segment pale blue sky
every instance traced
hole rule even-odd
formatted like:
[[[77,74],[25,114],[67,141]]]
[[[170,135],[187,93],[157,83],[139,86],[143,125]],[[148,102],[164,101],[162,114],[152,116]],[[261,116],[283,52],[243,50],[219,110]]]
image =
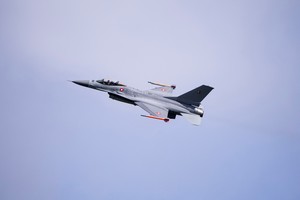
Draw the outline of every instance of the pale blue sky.
[[[23,1],[0,1],[0,87],[1,91],[0,106],[0,200],[77,199],[202,199],[215,200],[250,199],[285,199],[300,200],[300,141],[299,108],[300,96],[299,65],[300,5],[299,1],[135,1],[81,1],[67,0],[39,1],[31,0]],[[110,100],[106,94],[78,86],[66,81],[71,80],[111,78],[141,89],[151,88],[146,81],[156,81],[178,85],[173,94],[178,95],[202,84],[212,85],[215,89],[203,102],[205,111],[203,123],[200,127],[193,126],[180,117],[168,123],[141,118],[139,114],[145,114],[142,109]]]

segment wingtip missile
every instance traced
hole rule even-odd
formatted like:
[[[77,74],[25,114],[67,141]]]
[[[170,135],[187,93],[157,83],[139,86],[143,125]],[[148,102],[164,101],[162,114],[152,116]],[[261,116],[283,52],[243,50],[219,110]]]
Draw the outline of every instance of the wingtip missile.
[[[167,118],[163,118],[151,115],[142,115],[140,116],[152,119],[161,120],[165,122],[169,122],[169,119]]]
[[[149,81],[147,82],[150,83],[150,84],[164,87],[170,87],[174,89],[176,88],[176,85],[170,85],[153,82]]]

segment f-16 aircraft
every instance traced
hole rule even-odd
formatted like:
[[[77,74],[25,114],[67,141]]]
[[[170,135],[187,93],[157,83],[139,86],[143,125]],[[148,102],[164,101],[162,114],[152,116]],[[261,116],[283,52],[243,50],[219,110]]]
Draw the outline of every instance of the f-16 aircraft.
[[[125,85],[118,81],[114,81],[105,79],[99,80],[83,80],[71,81],[74,83],[86,87],[109,93],[109,98],[119,101],[141,107],[144,110],[150,114],[148,115],[141,115],[141,116],[167,122],[171,119],[175,119],[177,115],[181,115],[194,125],[200,125],[204,112],[201,104],[202,100],[214,89],[212,87],[204,85],[198,87],[188,92],[176,97],[171,95],[171,94],[176,87],[175,85],[167,85],[151,82],[147,82],[156,86],[154,89],[142,91]]]

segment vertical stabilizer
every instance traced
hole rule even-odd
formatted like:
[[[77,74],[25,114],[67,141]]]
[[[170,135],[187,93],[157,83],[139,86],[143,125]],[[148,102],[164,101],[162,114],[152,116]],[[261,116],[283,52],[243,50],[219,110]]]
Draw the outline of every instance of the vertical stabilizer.
[[[196,88],[188,92],[177,97],[177,100],[181,102],[182,102],[199,106],[201,101],[213,90],[213,88],[209,86],[203,85],[201,86]]]

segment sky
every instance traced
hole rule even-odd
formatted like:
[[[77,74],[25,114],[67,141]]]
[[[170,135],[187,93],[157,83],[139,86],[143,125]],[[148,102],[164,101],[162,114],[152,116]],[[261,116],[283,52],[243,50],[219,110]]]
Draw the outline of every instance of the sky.
[[[139,199],[152,200],[203,199],[212,200],[253,199],[300,200],[300,80],[300,58],[300,2],[296,0],[278,1],[274,0],[188,1],[157,1],[41,0],[1,0],[0,5],[0,128],[0,200],[81,199]],[[84,80],[110,78],[142,90],[152,89],[147,81],[178,85],[173,95],[179,95],[203,84],[216,88],[202,101],[205,111],[201,126],[193,126],[180,117],[167,123],[139,117],[146,112],[137,107],[113,101],[104,93],[75,85],[67,80]]]

